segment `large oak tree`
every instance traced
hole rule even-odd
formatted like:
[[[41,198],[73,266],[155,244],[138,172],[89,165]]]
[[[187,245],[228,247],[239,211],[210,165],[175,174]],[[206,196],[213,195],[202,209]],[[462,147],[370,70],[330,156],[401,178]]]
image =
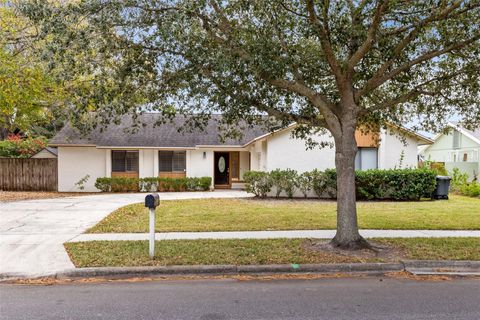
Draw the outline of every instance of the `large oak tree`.
[[[335,246],[353,249],[368,245],[358,232],[356,211],[354,161],[357,150],[355,132],[358,127],[377,128],[387,123],[400,124],[414,120],[418,127],[435,129],[452,115],[461,115],[466,126],[478,125],[480,121],[479,92],[480,40],[480,2],[476,0],[427,0],[419,1],[397,0],[223,0],[84,0],[65,5],[57,5],[44,1],[21,1],[20,11],[31,19],[49,36],[51,56],[59,63],[71,65],[65,70],[68,77],[84,79],[93,83],[92,89],[80,95],[76,104],[80,111],[98,111],[94,114],[108,122],[111,118],[138,108],[159,110],[168,114],[173,110],[204,117],[213,112],[223,112],[226,125],[233,125],[241,119],[248,123],[263,121],[259,114],[269,114],[284,125],[293,122],[299,123],[295,135],[307,139],[310,133],[327,129],[335,140],[338,198],[337,233],[332,242]],[[85,58],[70,59],[67,52],[85,52]]]

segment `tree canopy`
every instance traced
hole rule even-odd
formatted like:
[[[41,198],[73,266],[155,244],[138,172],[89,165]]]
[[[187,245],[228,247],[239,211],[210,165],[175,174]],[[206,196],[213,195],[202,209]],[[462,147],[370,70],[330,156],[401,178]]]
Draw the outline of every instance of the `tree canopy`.
[[[362,120],[388,121],[401,124],[416,119],[424,129],[435,129],[453,114],[461,114],[468,126],[479,122],[479,86],[478,82],[479,42],[479,1],[285,1],[273,0],[251,1],[244,0],[226,1],[109,1],[89,0],[74,2],[61,6],[42,1],[25,1],[22,11],[41,24],[45,33],[56,35],[49,48],[51,55],[59,59],[54,63],[68,63],[69,76],[91,82],[93,89],[82,94],[79,107],[86,111],[95,109],[108,116],[133,110],[142,104],[152,109],[167,110],[173,105],[179,110],[199,113],[221,112],[234,118],[248,118],[257,112],[265,112],[283,119],[315,124],[335,117],[335,108],[341,101],[341,83],[355,90],[352,99]],[[72,58],[72,52],[82,52],[81,57]]]
[[[286,125],[293,121],[303,125],[296,128],[296,135],[306,139],[309,133],[327,129],[335,140],[338,193],[337,235],[334,242],[344,247],[353,247],[362,242],[356,221],[354,178],[354,160],[357,149],[354,133],[358,126],[374,129],[387,123],[402,124],[415,120],[418,128],[437,129],[452,115],[460,115],[466,127],[480,124],[480,86],[479,82],[480,50],[480,2],[476,0],[437,0],[415,1],[391,0],[254,0],[115,0],[82,0],[62,5],[46,1],[20,1],[19,10],[33,21],[43,34],[48,35],[48,56],[55,63],[64,65],[65,77],[90,84],[89,90],[81,90],[75,95],[77,115],[92,114],[104,124],[122,114],[142,110],[157,110],[169,115],[173,112],[182,112],[202,119],[212,113],[222,112],[225,124],[234,128],[239,119],[249,122],[264,122],[266,113]]]
[[[60,107],[63,103],[64,93],[62,87],[47,68],[45,63],[38,55],[38,50],[41,46],[41,41],[34,41],[38,35],[31,22],[24,17],[17,15],[9,1],[0,1],[0,125],[1,131],[0,138],[5,139],[8,134],[19,132],[34,135],[44,135],[48,136],[63,124],[61,120],[66,118]]]

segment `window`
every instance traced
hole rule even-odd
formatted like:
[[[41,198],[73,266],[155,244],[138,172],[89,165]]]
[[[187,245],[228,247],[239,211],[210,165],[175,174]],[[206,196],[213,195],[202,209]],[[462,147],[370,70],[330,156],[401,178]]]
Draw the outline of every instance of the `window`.
[[[460,132],[455,130],[453,134],[453,149],[459,149],[461,146],[461,134]]]
[[[239,180],[240,176],[240,153],[238,152],[231,152],[230,154],[231,160],[230,158],[231,164],[231,176],[232,180]]]
[[[362,170],[377,169],[378,167],[378,149],[376,148],[359,148],[355,159],[355,169],[358,170]]]
[[[186,151],[159,151],[159,172],[184,172],[186,169]]]
[[[112,150],[112,172],[138,172],[139,161],[138,152],[139,151],[137,151]]]

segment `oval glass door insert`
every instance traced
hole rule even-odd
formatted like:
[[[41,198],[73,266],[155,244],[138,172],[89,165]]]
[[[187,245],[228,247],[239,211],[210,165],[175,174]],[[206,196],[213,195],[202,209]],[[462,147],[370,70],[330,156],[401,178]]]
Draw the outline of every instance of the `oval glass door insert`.
[[[218,165],[218,169],[220,173],[223,173],[225,171],[226,165],[225,159],[223,156],[219,158]]]

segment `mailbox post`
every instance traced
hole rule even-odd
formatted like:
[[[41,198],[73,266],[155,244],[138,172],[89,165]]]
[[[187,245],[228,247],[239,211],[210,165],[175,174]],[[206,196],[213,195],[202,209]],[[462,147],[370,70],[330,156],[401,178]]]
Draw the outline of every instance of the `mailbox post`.
[[[155,236],[155,211],[156,207],[160,204],[160,199],[158,194],[156,193],[152,193],[154,194],[150,194],[145,197],[145,207],[149,208],[149,254],[150,258],[154,258]]]

